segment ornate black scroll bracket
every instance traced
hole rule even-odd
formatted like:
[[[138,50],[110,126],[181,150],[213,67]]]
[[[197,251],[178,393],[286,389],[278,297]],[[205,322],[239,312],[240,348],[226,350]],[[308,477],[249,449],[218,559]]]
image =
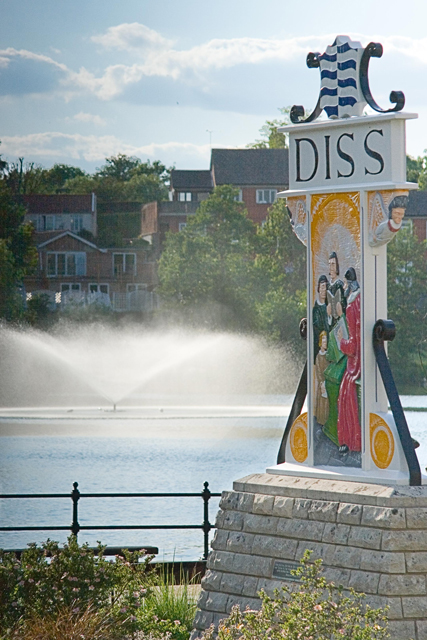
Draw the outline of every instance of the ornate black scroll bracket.
[[[369,84],[368,76],[369,62],[372,57],[381,58],[383,54],[383,48],[380,43],[370,42],[365,49],[361,58],[359,75],[360,77],[360,84],[363,95],[368,105],[374,110],[380,113],[384,113],[397,112],[402,110],[405,104],[405,97],[403,92],[399,91],[391,91],[389,98],[391,103],[395,105],[393,108],[383,109],[377,104],[372,95]]]
[[[412,486],[420,486],[422,483],[421,472],[419,462],[414,449],[414,443],[411,437],[390,366],[384,347],[384,342],[393,340],[395,336],[395,324],[390,320],[377,320],[374,326],[373,333],[373,347],[377,363],[397,429],[409,471],[409,484]]]
[[[282,439],[277,458],[277,464],[281,464],[285,462],[285,454],[287,441],[292,425],[297,417],[300,415],[307,395],[307,362],[306,362],[301,376],[290,412]],[[305,318],[301,320],[299,329],[301,337],[305,340],[307,339],[307,319]]]
[[[387,109],[382,109],[373,98],[369,85],[368,74],[369,62],[372,57],[382,58],[383,50],[382,44],[371,42],[364,49],[359,43],[353,42],[346,36],[338,36],[332,46],[328,46],[324,54],[317,52],[309,53],[306,60],[308,68],[319,68],[321,77],[321,85],[317,103],[312,113],[306,118],[304,107],[300,105],[294,105],[290,112],[290,119],[293,124],[309,123],[315,121],[325,109],[329,118],[342,118],[362,115],[364,106],[368,105],[375,111],[379,113],[399,112],[403,109],[405,102],[405,97],[402,91],[391,91],[390,100],[394,107]]]

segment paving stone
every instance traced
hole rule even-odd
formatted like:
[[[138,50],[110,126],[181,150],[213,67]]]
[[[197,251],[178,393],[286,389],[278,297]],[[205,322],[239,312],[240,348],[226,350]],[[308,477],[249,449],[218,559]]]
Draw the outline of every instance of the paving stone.
[[[427,620],[423,620],[419,621],[416,621],[415,626],[416,624],[417,634],[417,640],[427,640]]]
[[[405,557],[404,553],[398,552],[389,552],[365,549],[367,550],[363,550],[361,558],[360,569],[375,571],[382,573],[405,573]]]
[[[227,609],[227,613],[230,613],[232,607],[238,604],[241,610],[243,611],[247,609],[254,610],[259,610],[261,607],[261,602],[259,598],[237,597],[231,595],[228,599]]]
[[[351,572],[349,569],[329,567],[324,567],[322,574],[328,582],[334,583],[335,586],[339,586],[348,587],[351,574]]]
[[[277,525],[279,520],[277,517],[260,515],[252,514],[246,514],[244,519],[243,526],[243,530],[248,532],[261,533],[266,533],[272,535],[276,534]]]
[[[226,551],[245,553],[250,554],[252,550],[252,546],[254,538],[254,535],[249,533],[244,532],[240,532],[230,531],[227,538],[226,545]]]
[[[224,529],[241,531],[243,527],[244,518],[244,514],[240,512],[236,511],[226,511],[223,518],[222,525]]]
[[[411,529],[427,529],[427,508],[418,507],[420,508],[406,508],[406,517],[407,527]]]
[[[205,603],[203,608],[208,611],[212,611],[222,613],[227,613],[227,604],[229,595],[225,593],[213,592],[207,592],[208,596]]]
[[[229,532],[223,529],[216,529],[214,536],[211,542],[212,549],[217,550],[226,550],[227,545],[227,541],[229,534]]]
[[[262,495],[259,494],[255,496],[253,503],[252,513],[256,514],[271,515],[273,510],[274,502],[275,498],[274,496]]]
[[[267,556],[275,558],[294,560],[298,544],[298,541],[294,539],[289,539],[278,537],[260,535],[256,535],[253,542],[252,549],[252,553],[256,555]]]
[[[299,561],[307,550],[312,552],[310,557],[311,561],[322,559],[325,565],[333,565],[334,561],[336,546],[328,544],[302,540],[303,541],[299,541],[297,551],[294,560]]]
[[[390,640],[415,640],[415,623],[411,621],[399,620],[390,620],[388,629],[390,634]]]
[[[392,597],[367,594],[365,600],[364,598],[364,603],[372,608],[377,609],[383,609],[387,606],[389,608],[388,615],[389,620],[399,619],[403,619],[403,613],[401,599],[400,597]]]
[[[295,499],[281,496],[275,496],[273,510],[272,514],[277,516],[291,518],[293,510],[294,500]]]
[[[406,568],[409,573],[427,573],[427,552],[405,552]]]
[[[322,541],[327,543],[347,545],[348,538],[350,530],[350,526],[345,524],[330,523],[326,523],[323,534]]]
[[[216,571],[230,571],[233,563],[235,554],[225,551],[213,551],[208,557],[207,564],[207,568]]]
[[[403,596],[402,599],[403,613],[405,618],[426,618],[427,606],[427,597],[424,596],[412,597]]]
[[[396,574],[392,575],[381,575],[378,588],[378,593],[385,595],[397,595],[401,596],[406,595],[421,595],[426,594],[426,586],[425,577],[418,575]]]
[[[235,573],[241,574],[249,576],[270,577],[272,572],[272,565],[273,561],[271,558],[258,556],[238,554],[234,554],[233,563],[229,566],[229,570]]]
[[[320,541],[322,540],[325,524],[313,521],[300,520],[296,519],[287,519],[283,518],[278,521],[277,528],[277,535],[288,536],[292,538],[313,540],[314,541]]]
[[[308,519],[309,510],[311,506],[311,500],[305,499],[296,498],[294,501],[293,514],[293,518],[302,519]]]
[[[348,539],[348,545],[352,545],[358,547],[374,549],[381,549],[381,544],[382,532],[381,530],[365,527],[357,526],[352,526]]]
[[[223,573],[219,589],[217,590],[227,594],[235,594],[240,595],[242,594],[244,579],[243,581],[242,576],[232,573]]]
[[[361,548],[352,547],[348,547],[337,545],[333,556],[333,560],[330,564],[333,566],[356,569],[359,569],[360,567],[363,551]]]
[[[361,521],[362,513],[362,506],[357,504],[344,503],[340,503],[338,507],[337,514],[337,522],[340,523],[352,525],[359,525]]]
[[[427,536],[425,531],[408,530],[403,531],[394,530],[390,531],[383,531],[381,548],[384,550],[397,551],[427,551]]]
[[[201,585],[203,590],[208,590],[219,591],[223,574],[221,572],[208,569],[205,574],[201,581]]]
[[[220,508],[224,510],[233,510],[248,512],[252,510],[254,499],[254,494],[250,493],[230,491],[224,491],[221,498],[220,503]]]
[[[348,586],[353,588],[357,591],[368,594],[376,594],[378,590],[378,586],[380,578],[380,574],[375,572],[368,571],[352,570],[350,580]]]
[[[318,500],[312,500],[309,508],[308,515],[309,519],[312,520],[328,522],[335,522],[337,514],[338,506],[338,502],[334,502]]]
[[[385,529],[405,529],[406,525],[405,508],[390,508],[365,505],[363,508],[361,524],[365,526],[379,527]]]

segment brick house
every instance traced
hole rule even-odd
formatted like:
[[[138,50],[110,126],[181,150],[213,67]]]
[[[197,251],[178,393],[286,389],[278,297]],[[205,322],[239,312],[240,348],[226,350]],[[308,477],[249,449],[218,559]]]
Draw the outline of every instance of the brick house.
[[[37,272],[34,276],[26,278],[24,283],[28,297],[38,293],[45,293],[51,298],[53,308],[56,304],[64,304],[72,301],[86,304],[97,302],[111,306],[116,311],[143,310],[154,305],[152,290],[156,282],[155,266],[147,260],[147,249],[129,241],[124,247],[110,248],[101,248],[96,244],[97,224],[97,204],[95,195],[62,195],[34,195],[23,198],[26,208],[25,221],[32,222],[35,230],[34,236],[39,258]],[[134,238],[139,234],[141,204],[137,211],[138,222],[135,233],[129,228]],[[124,204],[120,204],[118,212],[114,210],[111,215],[122,215]],[[135,202],[127,209],[135,216]]]
[[[417,190],[419,191],[410,191],[408,203],[404,220],[410,223],[419,240],[421,241],[426,240],[427,236],[427,191]]]
[[[68,230],[77,233],[83,230],[89,231],[95,238],[97,235],[97,202],[96,195],[93,193],[89,195],[70,195],[66,194],[54,195],[30,195],[24,196],[23,203],[27,210],[25,217],[25,222],[31,222],[37,232],[55,232]]]
[[[207,198],[216,186],[229,184],[238,189],[238,199],[246,205],[249,218],[258,224],[262,224],[266,219],[269,207],[276,199],[277,192],[288,188],[288,149],[265,149],[212,149],[210,170],[172,170],[170,183],[169,202],[150,203],[142,207],[141,235],[154,246],[154,254],[160,254],[166,231],[178,232],[186,225],[188,215],[194,215],[201,201]]]

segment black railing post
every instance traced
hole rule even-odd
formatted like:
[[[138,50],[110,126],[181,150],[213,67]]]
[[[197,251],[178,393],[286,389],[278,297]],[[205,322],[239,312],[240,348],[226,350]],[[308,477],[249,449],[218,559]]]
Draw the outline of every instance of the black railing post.
[[[80,492],[78,489],[78,483],[74,481],[73,486],[73,490],[71,493],[71,498],[73,502],[73,511],[71,529],[72,533],[77,537],[80,527],[78,520],[78,501],[80,497]]]
[[[212,527],[209,521],[209,502],[211,495],[209,488],[209,484],[206,480],[204,483],[204,489],[201,494],[204,502],[204,517],[203,521],[204,543],[204,552],[203,559],[206,561],[209,553],[209,533]]]

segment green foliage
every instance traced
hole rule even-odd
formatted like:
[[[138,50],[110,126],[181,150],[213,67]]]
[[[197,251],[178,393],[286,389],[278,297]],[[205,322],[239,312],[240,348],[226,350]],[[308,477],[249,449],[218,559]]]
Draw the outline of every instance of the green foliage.
[[[155,632],[165,634],[169,633],[172,640],[188,640],[191,631],[196,610],[196,598],[190,594],[192,582],[188,581],[182,573],[180,578],[179,585],[176,584],[172,573],[162,570],[160,574],[160,584],[150,592],[139,611],[138,616],[138,627],[146,633]]]
[[[127,553],[124,558],[117,556],[115,562],[109,562],[102,555],[103,546],[99,546],[96,554],[85,545],[79,546],[74,536],[70,536],[66,545],[62,548],[55,542],[49,540],[40,547],[32,543],[23,553],[19,561],[14,554],[0,551],[0,633],[6,633],[8,629],[18,629],[29,619],[34,617],[43,618],[55,618],[59,611],[70,610],[77,618],[85,613],[89,608],[106,615],[123,629],[123,635],[137,630],[136,617],[144,599],[154,583],[154,574],[149,568],[150,556],[144,556],[143,552]]]
[[[345,595],[342,587],[337,587],[332,583],[328,583],[321,573],[321,559],[310,565],[310,552],[307,551],[301,561],[301,566],[292,573],[300,580],[299,588],[292,590],[285,586],[280,592],[276,589],[274,598],[270,598],[262,590],[261,595],[262,604],[260,611],[248,610],[241,612],[238,607],[234,607],[229,617],[220,623],[217,640],[342,640],[378,640],[389,637],[385,612],[379,609],[372,609],[364,603],[364,595],[356,593],[353,589],[349,589],[349,596]],[[201,636],[203,640],[213,640],[215,636],[213,627]]]
[[[89,194],[94,192],[101,201],[135,201],[143,203],[167,199],[167,191],[166,183],[169,177],[169,171],[159,161],[149,162],[143,162],[139,159],[121,154],[106,159],[106,163],[92,175],[79,175],[67,180],[64,185],[64,189],[67,193],[76,194]]]
[[[279,132],[278,128],[286,125],[290,123],[289,117],[290,107],[278,108],[283,117],[279,119],[267,120],[265,124],[261,127],[260,132],[262,139],[259,139],[254,142],[247,145],[248,148],[287,148],[287,134]]]
[[[396,339],[389,344],[389,355],[394,377],[398,384],[421,387],[423,377],[427,377],[427,352],[426,348],[427,330],[426,318],[427,310],[427,301],[425,289],[426,269],[426,242],[419,242],[415,233],[408,228],[403,228],[397,233],[395,239],[387,246],[388,258],[388,315],[394,322],[396,326]]]
[[[305,249],[293,234],[284,200],[279,200],[270,208],[267,220],[263,228],[257,227],[248,219],[243,205],[235,200],[236,190],[226,186],[215,189],[212,195],[202,203],[198,211],[183,231],[177,234],[168,234],[165,249],[160,260],[159,273],[162,294],[171,306],[194,310],[195,318],[200,307],[223,310],[221,314],[212,314],[212,320],[224,327],[251,330],[282,341],[295,345],[295,350],[302,353],[304,346],[298,334],[299,321],[305,314]],[[204,312],[203,323],[207,319]]]
[[[4,182],[0,180],[0,316],[10,320],[17,320],[23,312],[23,301],[19,288],[25,275],[32,273],[37,263],[37,252],[32,243],[33,230],[31,225],[23,223],[24,210],[14,199],[11,191]]]
[[[212,302],[229,310],[236,327],[245,328],[250,327],[253,308],[251,300],[253,254],[256,235],[255,226],[247,217],[243,204],[236,201],[237,190],[227,185],[216,188],[209,198],[202,202],[196,214],[189,220],[186,228],[178,234],[168,233],[164,250],[159,263],[160,290],[163,296],[173,304],[183,307],[193,307]]]
[[[26,321],[32,326],[43,329],[47,329],[52,326],[56,318],[55,314],[50,307],[50,300],[48,294],[33,294],[31,298],[27,303],[27,308],[24,316]]]

